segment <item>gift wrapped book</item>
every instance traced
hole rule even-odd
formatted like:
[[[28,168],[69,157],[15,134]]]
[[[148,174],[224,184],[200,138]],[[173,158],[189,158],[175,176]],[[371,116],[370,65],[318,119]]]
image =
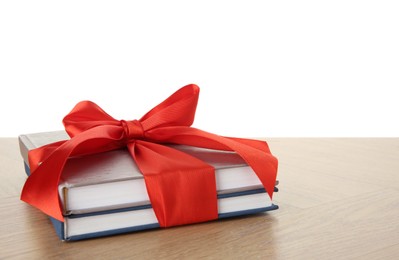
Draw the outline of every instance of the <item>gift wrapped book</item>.
[[[262,212],[279,208],[272,203],[271,195],[276,189],[277,160],[271,155],[266,143],[253,140],[221,137],[189,127],[176,127],[170,115],[171,111],[176,111],[176,103],[185,113],[190,112],[190,102],[196,104],[199,89],[194,85],[188,85],[178,91],[139,120],[129,121],[117,121],[91,102],[80,104],[63,120],[67,131],[48,132],[22,135],[18,139],[28,178],[21,196],[23,200],[43,211],[49,216],[61,240],[77,240],[161,227],[166,227],[208,221],[216,219]],[[163,129],[158,137],[152,133]],[[145,122],[149,119],[152,127],[148,127]],[[186,123],[178,119],[180,125]],[[173,133],[168,132],[172,126]]]

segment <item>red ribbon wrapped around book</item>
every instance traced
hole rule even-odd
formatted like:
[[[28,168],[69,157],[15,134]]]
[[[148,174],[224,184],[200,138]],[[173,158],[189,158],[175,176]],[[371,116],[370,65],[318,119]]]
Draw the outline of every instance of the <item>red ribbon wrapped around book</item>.
[[[218,215],[217,204],[217,198],[214,168],[198,159],[162,144],[167,143],[181,144],[219,150],[234,151],[242,157],[254,170],[271,198],[272,197],[277,175],[277,159],[271,154],[266,142],[255,140],[220,136],[190,127],[193,122],[199,95],[199,87],[194,84],[190,84],[178,90],[164,101],[152,109],[139,120],[127,121],[114,119],[93,102],[83,101],[77,104],[73,109],[63,120],[64,126],[71,139],[54,143],[29,151],[29,161],[31,173],[26,182],[22,191],[21,199],[54,218],[63,221],[62,208],[58,193],[58,185],[64,165],[69,157],[80,156],[108,151],[127,147],[132,157],[144,177],[149,197],[159,223],[161,227],[165,227],[200,222],[217,219]]]

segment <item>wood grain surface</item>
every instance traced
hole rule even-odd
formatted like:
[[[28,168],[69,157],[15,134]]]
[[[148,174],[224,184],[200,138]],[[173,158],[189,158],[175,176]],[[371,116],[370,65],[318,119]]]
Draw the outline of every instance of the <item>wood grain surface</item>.
[[[279,159],[279,192],[274,194],[274,201],[280,206],[280,210],[255,215],[171,228],[132,233],[76,242],[60,242],[51,224],[45,215],[19,200],[19,195],[25,179],[23,165],[16,138],[0,138],[0,259],[124,259],[128,258],[149,259],[343,259],[399,259],[399,138],[273,138],[267,139],[272,151]]]

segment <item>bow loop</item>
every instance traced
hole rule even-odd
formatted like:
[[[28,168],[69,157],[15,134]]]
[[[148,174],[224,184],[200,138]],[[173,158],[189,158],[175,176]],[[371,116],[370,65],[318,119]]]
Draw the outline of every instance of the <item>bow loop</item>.
[[[199,96],[199,86],[192,84],[190,84],[178,90],[165,100],[159,104],[147,113],[139,120],[146,131],[156,128],[174,126],[191,126],[194,120],[197,105]]]
[[[117,125],[121,124],[115,119],[109,115],[101,108],[93,102],[89,101],[81,101],[73,108],[69,114],[64,117],[63,122],[66,130],[70,137],[74,137],[80,133],[97,126],[110,125]]]
[[[121,126],[122,124],[125,139],[128,141],[136,139],[143,139],[144,137],[144,132],[143,128],[141,124],[138,120],[134,120],[130,121],[121,120]]]

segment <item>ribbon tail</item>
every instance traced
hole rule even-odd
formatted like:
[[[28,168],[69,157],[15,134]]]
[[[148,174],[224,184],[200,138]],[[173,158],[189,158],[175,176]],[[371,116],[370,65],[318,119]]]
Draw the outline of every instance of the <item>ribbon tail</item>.
[[[214,168],[198,159],[172,148],[158,144],[138,140],[128,144],[128,148],[138,167],[144,176],[147,189],[151,202],[159,223],[161,227],[166,227],[213,220],[218,219],[216,182]]]
[[[34,152],[37,156],[41,155],[44,160],[40,162],[35,162],[39,165],[33,167],[33,170],[24,185],[21,195],[22,200],[35,207],[52,217],[63,222],[62,208],[60,199],[58,193],[58,186],[64,166],[68,158],[72,156],[91,154],[116,149],[115,141],[119,140],[121,135],[122,130],[118,127],[103,126],[91,129],[78,135],[66,142],[60,142],[62,143],[58,148],[50,147],[52,151],[50,155],[46,155],[38,150]],[[29,161],[37,161],[38,158],[35,159]]]

